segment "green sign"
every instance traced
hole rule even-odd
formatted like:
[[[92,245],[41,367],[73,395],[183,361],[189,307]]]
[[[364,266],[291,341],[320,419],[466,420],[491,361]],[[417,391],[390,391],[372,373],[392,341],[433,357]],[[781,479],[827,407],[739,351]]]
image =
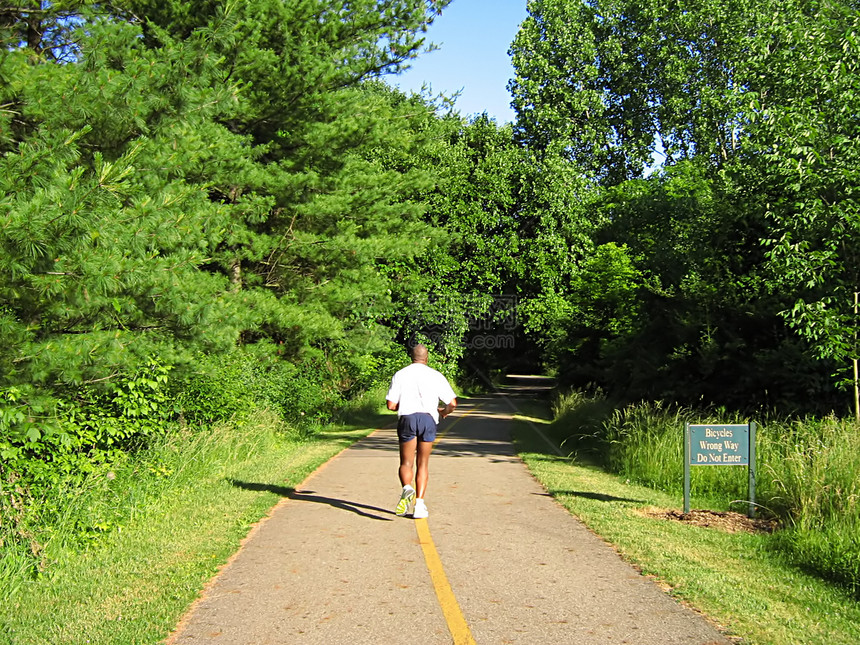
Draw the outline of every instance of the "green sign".
[[[690,465],[749,465],[750,429],[748,425],[690,425],[687,438],[689,445]]]
[[[690,470],[692,466],[749,466],[749,501],[748,516],[755,517],[755,482],[756,472],[755,467],[756,423],[744,425],[694,425],[686,424],[684,450],[685,454],[684,469],[684,513],[690,513],[690,489],[691,475]]]

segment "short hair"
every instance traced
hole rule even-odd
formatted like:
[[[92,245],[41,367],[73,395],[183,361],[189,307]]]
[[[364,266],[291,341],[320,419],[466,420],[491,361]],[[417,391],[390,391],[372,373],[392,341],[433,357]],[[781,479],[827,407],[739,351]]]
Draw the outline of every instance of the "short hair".
[[[412,348],[411,352],[411,356],[413,360],[422,360],[427,358],[429,353],[428,349],[425,345],[421,344],[417,344]]]

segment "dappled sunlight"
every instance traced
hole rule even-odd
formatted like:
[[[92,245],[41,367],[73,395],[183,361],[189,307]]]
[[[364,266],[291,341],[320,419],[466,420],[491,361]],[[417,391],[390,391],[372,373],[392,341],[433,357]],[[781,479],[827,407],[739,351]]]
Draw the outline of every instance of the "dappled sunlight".
[[[511,419],[511,414],[503,409],[499,410],[489,410],[482,408],[476,408],[473,410],[463,410],[461,414],[459,406],[457,411],[440,424],[440,427],[446,423],[446,421],[451,422],[461,419]]]
[[[314,435],[315,438],[327,440],[340,440],[344,439],[349,440],[359,439],[366,436],[375,430],[373,425],[368,427],[347,427],[336,430],[322,430]]]
[[[549,419],[543,419],[535,417],[528,416],[520,414],[516,414],[514,418],[519,421],[524,421],[530,423],[536,423],[540,424],[549,425],[553,422]]]

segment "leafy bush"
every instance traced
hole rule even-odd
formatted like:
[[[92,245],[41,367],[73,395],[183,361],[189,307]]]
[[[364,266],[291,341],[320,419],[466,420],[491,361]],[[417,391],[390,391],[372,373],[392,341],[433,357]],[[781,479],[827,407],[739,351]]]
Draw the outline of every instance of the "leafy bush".
[[[345,372],[346,367],[316,356],[295,363],[284,360],[265,348],[239,348],[227,355],[201,356],[192,371],[183,376],[174,386],[178,409],[184,422],[190,425],[205,427],[235,418],[242,419],[249,413],[261,407],[273,410],[285,421],[294,426],[304,426],[326,421],[344,401],[344,391],[352,383]]]
[[[114,468],[128,460],[130,454],[144,448],[155,438],[163,435],[174,412],[167,389],[169,368],[151,359],[144,369],[119,381],[110,391],[98,392],[81,389],[60,400],[39,398],[20,388],[11,387],[0,392],[0,455],[3,465],[0,469],[0,508],[3,520],[0,524],[0,544],[18,559],[19,565],[41,569],[44,531],[63,522],[69,526],[68,535],[83,537],[111,528],[104,518],[84,515],[69,519],[70,502],[91,482],[107,476]]]
[[[173,383],[172,390],[177,402],[178,412],[182,421],[192,427],[209,427],[213,424],[236,417],[240,417],[252,407],[251,402],[256,400],[250,360],[239,351],[235,351],[231,354],[215,356],[209,355],[200,355],[191,368]]]
[[[11,387],[0,392],[0,455],[7,463],[9,470],[32,482],[53,485],[63,476],[83,475],[117,458],[120,454],[144,447],[149,439],[162,433],[166,422],[175,412],[167,392],[169,368],[151,359],[147,366],[135,374],[121,379],[109,392],[97,392],[81,389],[58,401],[30,396],[19,388]]]

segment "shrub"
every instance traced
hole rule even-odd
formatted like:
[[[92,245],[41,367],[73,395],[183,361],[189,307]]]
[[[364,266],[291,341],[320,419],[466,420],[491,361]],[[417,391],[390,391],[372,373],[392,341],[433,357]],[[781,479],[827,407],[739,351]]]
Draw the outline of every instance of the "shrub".
[[[200,355],[192,367],[174,382],[172,389],[177,405],[177,411],[182,421],[192,427],[209,427],[214,424],[236,417],[240,417],[251,407],[249,403],[257,398],[254,392],[253,370],[251,360],[238,350],[230,354],[216,356]]]

